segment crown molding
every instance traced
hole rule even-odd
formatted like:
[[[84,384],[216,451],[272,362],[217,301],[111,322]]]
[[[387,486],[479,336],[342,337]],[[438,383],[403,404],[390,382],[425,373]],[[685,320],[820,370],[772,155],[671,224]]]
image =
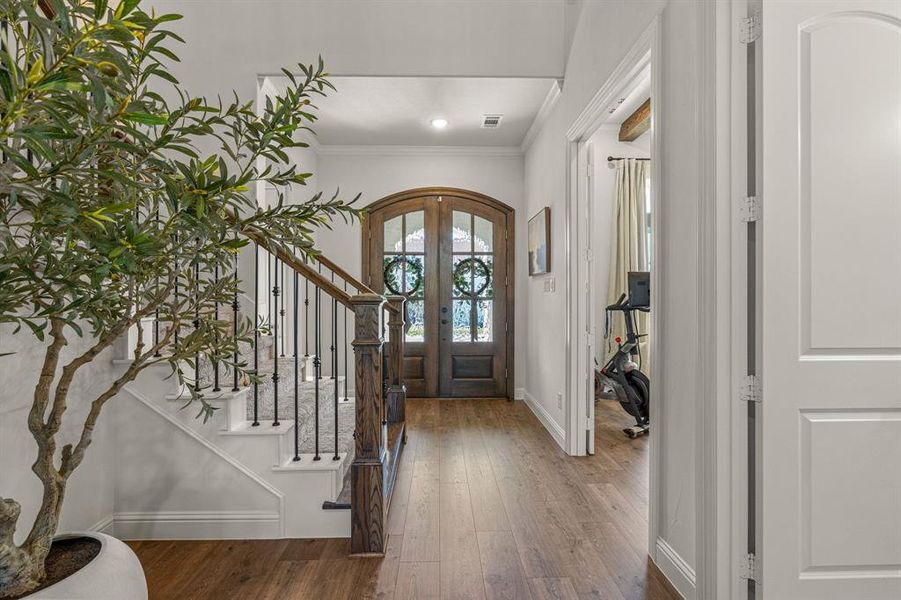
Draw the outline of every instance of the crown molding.
[[[557,79],[553,83],[532,123],[526,133],[520,145],[520,150],[524,155],[543,126],[556,104],[562,92],[563,79]]]
[[[463,156],[521,157],[523,153],[521,147],[511,146],[413,146],[391,145],[319,145],[316,149],[317,154],[321,156],[402,156],[425,155]]]

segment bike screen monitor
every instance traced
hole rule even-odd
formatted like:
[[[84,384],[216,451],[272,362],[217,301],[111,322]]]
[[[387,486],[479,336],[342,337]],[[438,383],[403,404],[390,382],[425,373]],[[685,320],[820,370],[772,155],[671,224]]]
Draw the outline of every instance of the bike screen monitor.
[[[650,271],[630,271],[628,274],[628,287],[629,303],[632,308],[650,308]]]

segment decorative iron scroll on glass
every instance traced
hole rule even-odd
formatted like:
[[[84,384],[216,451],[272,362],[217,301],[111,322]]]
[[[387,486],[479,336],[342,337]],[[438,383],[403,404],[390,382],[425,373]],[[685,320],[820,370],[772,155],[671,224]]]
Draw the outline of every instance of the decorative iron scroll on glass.
[[[453,276],[454,286],[461,296],[472,298],[478,297],[488,288],[491,282],[491,268],[480,258],[473,257],[462,260],[455,266]]]
[[[385,286],[393,295],[411,296],[417,294],[423,286],[423,268],[421,259],[414,257],[399,256],[386,260],[383,273]]]

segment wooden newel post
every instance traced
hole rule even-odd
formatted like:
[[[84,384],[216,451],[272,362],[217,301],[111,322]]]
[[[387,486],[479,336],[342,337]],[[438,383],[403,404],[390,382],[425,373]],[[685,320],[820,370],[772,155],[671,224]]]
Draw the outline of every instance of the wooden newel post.
[[[351,503],[351,550],[353,554],[362,555],[384,554],[386,540],[385,531],[387,508],[384,486],[384,472],[385,450],[382,440],[383,436],[382,367],[382,317],[384,298],[374,294],[362,294],[352,297],[355,317],[354,359],[356,407],[355,438],[355,457],[351,467],[352,498]]]
[[[404,308],[406,299],[402,296],[388,296],[388,305],[394,310],[389,311],[388,328],[389,332],[388,353],[388,372],[386,398],[386,418],[388,423],[399,423],[405,421],[405,411],[406,389],[403,376],[404,366],[405,312]]]

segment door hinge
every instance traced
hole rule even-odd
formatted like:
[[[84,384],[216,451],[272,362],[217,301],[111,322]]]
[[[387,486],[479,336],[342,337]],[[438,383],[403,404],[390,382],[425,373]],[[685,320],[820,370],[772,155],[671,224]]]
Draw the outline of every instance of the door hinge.
[[[743,378],[740,386],[739,395],[739,400],[743,402],[753,402],[758,403],[762,401],[759,377],[755,375],[748,375]]]
[[[506,334],[509,330],[509,323],[505,321],[505,332]]]
[[[749,44],[759,39],[761,35],[761,24],[759,14],[756,12],[750,16],[741,18],[740,22],[739,41],[744,44]]]
[[[758,221],[760,214],[760,199],[756,196],[750,196],[740,199],[740,204],[739,213],[741,222],[745,223]]]
[[[739,575],[740,579],[752,581],[756,582],[760,582],[759,564],[755,555],[756,554],[750,553],[743,556],[740,561],[739,568]]]
[[[507,379],[508,377],[508,369],[505,368],[504,378]]]
[[[586,248],[586,260],[589,262],[593,261],[593,249],[591,248]]]

